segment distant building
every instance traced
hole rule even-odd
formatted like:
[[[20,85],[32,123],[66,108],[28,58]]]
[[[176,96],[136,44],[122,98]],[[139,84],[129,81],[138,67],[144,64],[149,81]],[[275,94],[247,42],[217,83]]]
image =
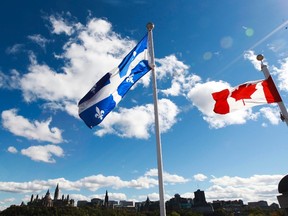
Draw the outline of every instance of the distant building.
[[[279,205],[276,203],[272,203],[270,206],[270,208],[275,209],[279,209]]]
[[[244,205],[243,201],[241,200],[230,200],[226,201],[222,200],[215,200],[217,201],[213,201],[212,206],[213,204],[214,209],[223,208],[228,208],[243,207]]]
[[[245,207],[245,206],[242,200],[230,200],[226,201],[222,200],[215,200],[217,201],[213,201],[212,204],[213,208],[215,211],[219,209],[224,209],[229,212],[241,212]]]
[[[213,207],[210,203],[209,205],[206,200],[204,191],[202,191],[198,189],[198,190],[194,192],[194,200],[193,198],[194,206],[193,204],[192,209],[198,212],[205,214],[213,213],[214,211]]]
[[[256,208],[257,207],[265,208],[269,206],[268,205],[267,201],[259,201],[257,202],[248,202],[248,207]]]
[[[197,206],[206,205],[207,203],[205,196],[205,192],[198,189],[198,190],[194,192],[194,197],[193,202],[194,200],[194,205]]]
[[[280,208],[276,203],[272,203],[269,207],[266,201],[250,202],[245,206],[242,200],[227,200],[229,201],[219,200],[213,201],[213,203],[209,203],[206,201],[205,192],[198,189],[198,190],[194,192],[194,198],[182,198],[179,194],[175,194],[171,199],[165,202],[166,208],[169,211],[176,211],[184,209],[188,211],[200,213],[204,215],[215,215],[219,212],[225,211],[230,214],[245,215],[245,213],[253,208],[265,208],[265,210],[276,210]],[[85,201],[78,201],[77,205],[78,207],[89,206],[102,206],[102,208],[119,208],[124,209],[129,211],[144,212],[149,212],[158,211],[160,207],[160,201],[151,201],[148,196],[146,200],[147,201],[137,202],[122,200],[118,202],[109,200],[108,192],[106,191],[105,197],[103,200],[98,198],[91,199],[91,202]]]
[[[120,200],[118,206],[121,207],[134,207],[134,202],[132,201]]]
[[[113,208],[125,209],[126,211],[135,212],[137,210],[134,204],[134,201],[120,200],[118,204],[113,206],[115,207]]]
[[[77,205],[77,207],[81,207],[88,206],[88,202],[89,203],[87,200],[78,200]]]
[[[193,200],[191,199],[184,198],[180,197],[180,195],[175,193],[174,198],[172,198],[166,202],[166,206],[167,210],[172,210],[187,209],[191,208],[193,204]]]
[[[204,191],[198,190],[194,192],[194,199],[190,198],[182,198],[179,194],[175,194],[173,198],[172,198],[166,202],[166,206],[167,210],[174,211],[176,211],[182,209],[190,209],[200,213],[207,214],[213,213],[215,211],[214,210],[211,204],[207,203]]]
[[[251,208],[259,208],[273,210],[273,209],[275,210],[279,209],[279,205],[275,203],[273,203],[269,206],[267,202],[267,201],[260,200],[262,201],[254,202],[248,202],[248,207]]]
[[[118,201],[113,200],[109,200],[108,203],[108,208],[114,208],[117,204],[118,206]]]
[[[30,202],[27,203],[28,206],[34,206],[53,207],[57,207],[70,206],[74,206],[74,200],[69,198],[69,195],[65,198],[63,194],[61,199],[59,199],[59,185],[57,184],[54,194],[54,199],[52,199],[50,193],[49,188],[47,191],[45,195],[45,196],[40,199],[39,198],[38,194],[35,199],[33,193],[31,196]]]
[[[94,198],[90,200],[92,201],[91,202],[93,206],[100,206],[98,207],[103,206],[103,200],[99,198]]]
[[[137,202],[135,203],[135,207],[136,211],[140,212],[145,211],[152,211],[159,210],[160,206],[159,201],[151,201],[148,196],[146,200],[146,201],[141,202]]]
[[[114,208],[116,206],[118,206],[118,201],[110,200],[109,201],[108,191],[106,190],[105,196],[104,200],[103,200],[99,198],[92,198],[90,202],[86,200],[79,200],[77,203],[77,207],[92,206],[97,207],[95,206],[99,207]]]

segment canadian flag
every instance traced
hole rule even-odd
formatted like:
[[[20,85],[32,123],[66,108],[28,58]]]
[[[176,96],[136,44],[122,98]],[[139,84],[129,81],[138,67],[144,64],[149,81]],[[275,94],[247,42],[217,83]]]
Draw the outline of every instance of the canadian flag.
[[[225,114],[241,109],[264,104],[277,102],[281,102],[282,100],[273,81],[270,75],[269,78],[265,80],[247,82],[236,87],[232,89],[225,89],[219,92],[212,93],[212,96],[215,101],[213,112],[220,114]]]

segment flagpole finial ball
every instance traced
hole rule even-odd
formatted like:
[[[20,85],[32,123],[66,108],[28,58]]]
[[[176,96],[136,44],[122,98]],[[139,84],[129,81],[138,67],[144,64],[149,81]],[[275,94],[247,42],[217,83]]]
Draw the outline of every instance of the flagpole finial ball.
[[[256,58],[258,61],[262,61],[264,58],[265,57],[261,54],[258,54]]]
[[[149,31],[153,30],[154,26],[155,25],[151,22],[149,22],[149,24],[148,22],[146,26],[148,30]]]

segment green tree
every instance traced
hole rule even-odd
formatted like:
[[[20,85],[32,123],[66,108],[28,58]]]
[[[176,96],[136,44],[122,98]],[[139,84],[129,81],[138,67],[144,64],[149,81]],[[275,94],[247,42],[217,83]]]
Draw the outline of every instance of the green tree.
[[[170,215],[171,216],[182,216],[180,214],[175,211],[172,211]]]

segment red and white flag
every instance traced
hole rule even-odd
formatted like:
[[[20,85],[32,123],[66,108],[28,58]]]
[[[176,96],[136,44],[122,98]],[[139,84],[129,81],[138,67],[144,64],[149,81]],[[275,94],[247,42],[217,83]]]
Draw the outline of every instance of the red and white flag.
[[[270,103],[281,102],[282,100],[272,79],[270,75],[269,78],[265,80],[255,81],[248,82],[240,85],[232,89],[225,89],[219,92],[212,93],[212,96],[215,101],[214,112],[220,114],[226,114],[238,110],[242,108],[248,108],[254,106]]]

